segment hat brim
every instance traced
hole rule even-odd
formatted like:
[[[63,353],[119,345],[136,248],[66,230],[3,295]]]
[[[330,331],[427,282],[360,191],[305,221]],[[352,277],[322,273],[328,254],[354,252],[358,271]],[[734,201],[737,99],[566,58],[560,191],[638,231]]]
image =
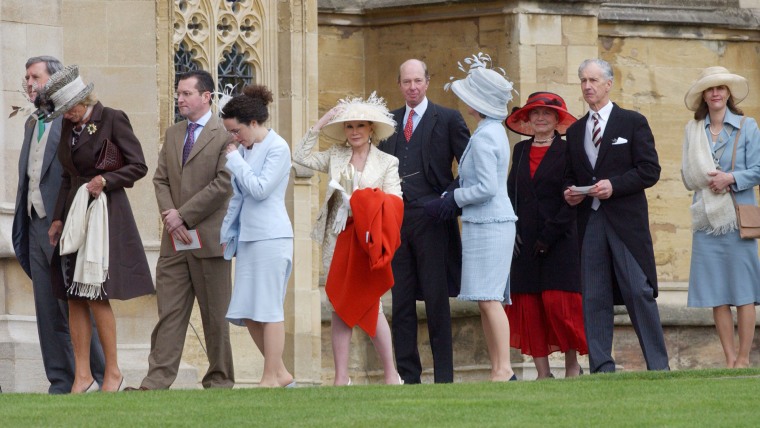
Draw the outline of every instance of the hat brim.
[[[466,104],[478,112],[488,117],[502,121],[506,119],[508,115],[507,104],[505,103],[503,110],[500,108],[496,109],[480,97],[478,93],[475,92],[467,82],[467,79],[462,79],[452,82],[451,87],[452,91]]]
[[[46,117],[45,122],[50,122],[65,113],[72,108],[83,101],[87,96],[91,94],[94,88],[94,83],[91,82],[81,91],[71,99],[64,104],[57,108],[51,113]]]
[[[372,123],[374,136],[373,143],[378,143],[389,138],[396,130],[396,123],[390,119],[382,117],[373,118],[363,117],[355,117],[348,115],[333,120],[322,128],[321,132],[328,137],[337,141],[345,141],[346,137],[344,129],[344,123],[352,121],[364,121]]]
[[[510,130],[518,134],[526,136],[534,136],[535,132],[529,120],[529,114],[533,109],[541,107],[550,108],[558,113],[558,122],[555,129],[560,135],[565,135],[569,126],[573,124],[577,119],[569,112],[561,107],[541,104],[543,105],[528,105],[515,111],[506,119],[505,124]]]
[[[720,73],[707,76],[700,79],[693,84],[685,96],[684,101],[686,106],[689,110],[696,111],[699,107],[701,103],[704,90],[713,87],[724,85],[728,87],[735,105],[739,104],[748,96],[749,88],[747,80],[743,77],[735,74],[727,73]]]

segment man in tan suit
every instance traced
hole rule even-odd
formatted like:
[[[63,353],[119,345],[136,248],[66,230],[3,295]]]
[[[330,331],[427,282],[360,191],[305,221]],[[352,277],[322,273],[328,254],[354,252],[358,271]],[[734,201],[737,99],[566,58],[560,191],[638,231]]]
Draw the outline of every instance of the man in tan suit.
[[[211,100],[215,85],[210,74],[204,71],[192,71],[180,76],[177,91],[177,103],[181,115],[187,119],[168,128],[153,180],[164,227],[156,275],[156,286],[159,320],[152,333],[148,375],[143,379],[140,389],[168,389],[176,378],[193,305],[193,297],[197,298],[203,325],[209,367],[202,381],[204,388],[231,388],[234,384],[233,362],[229,334],[229,325],[225,318],[231,295],[231,264],[224,259],[219,239],[221,226],[231,194],[230,174],[225,170],[225,148],[231,140],[220,119],[211,113]],[[190,243],[192,231],[197,231],[202,248],[176,251],[173,243]]]

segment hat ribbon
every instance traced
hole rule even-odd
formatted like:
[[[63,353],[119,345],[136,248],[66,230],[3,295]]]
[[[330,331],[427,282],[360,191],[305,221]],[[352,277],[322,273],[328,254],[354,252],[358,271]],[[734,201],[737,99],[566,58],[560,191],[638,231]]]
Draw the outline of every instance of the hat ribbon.
[[[52,95],[51,99],[56,107],[57,109],[73,98],[82,91],[87,88],[79,75],[77,78],[64,86],[59,90]]]

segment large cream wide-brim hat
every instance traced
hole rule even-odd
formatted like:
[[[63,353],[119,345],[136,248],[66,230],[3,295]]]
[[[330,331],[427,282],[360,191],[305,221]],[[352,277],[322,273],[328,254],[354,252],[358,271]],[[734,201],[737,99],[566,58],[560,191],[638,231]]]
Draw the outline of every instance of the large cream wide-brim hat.
[[[730,73],[728,69],[719,66],[705,68],[686,94],[684,99],[686,107],[690,110],[695,111],[699,108],[704,90],[713,87],[724,85],[728,87],[735,104],[738,104],[746,98],[749,91],[748,82],[744,77]]]
[[[389,111],[383,98],[377,97],[374,91],[365,101],[361,98],[349,98],[338,101],[339,110],[329,123],[322,128],[322,134],[339,141],[345,141],[344,123],[351,121],[367,121],[372,123],[374,140],[373,143],[377,143],[388,138],[395,133],[396,123]]]

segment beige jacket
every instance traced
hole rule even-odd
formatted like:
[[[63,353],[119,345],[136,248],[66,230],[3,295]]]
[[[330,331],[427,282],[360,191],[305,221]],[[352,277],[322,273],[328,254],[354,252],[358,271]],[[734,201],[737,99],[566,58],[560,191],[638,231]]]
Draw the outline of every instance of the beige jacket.
[[[293,157],[294,162],[305,167],[328,174],[330,179],[340,182],[341,173],[349,164],[352,154],[352,150],[349,146],[342,144],[335,144],[326,151],[311,153],[318,141],[319,133],[309,130],[300,142],[295,147]],[[373,145],[370,150],[359,184],[359,188],[378,188],[389,194],[402,197],[401,184],[398,172],[398,159],[394,156],[382,152]],[[322,245],[322,254],[324,273],[328,273],[337,235],[332,231],[337,209],[342,202],[341,196],[328,186],[323,204],[317,216],[311,235],[313,239]]]

